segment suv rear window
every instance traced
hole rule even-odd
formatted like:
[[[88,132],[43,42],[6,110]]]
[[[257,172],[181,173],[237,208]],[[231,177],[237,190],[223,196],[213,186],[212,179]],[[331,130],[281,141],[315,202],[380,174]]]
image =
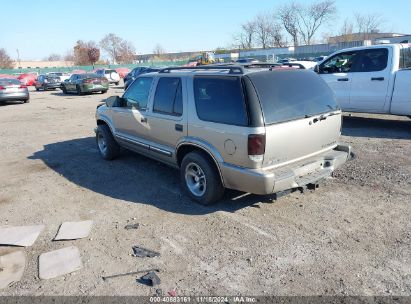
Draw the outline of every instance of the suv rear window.
[[[303,70],[289,70],[285,71],[266,71],[248,74],[247,76],[253,83],[260,101],[266,124],[274,124],[306,117],[341,109],[337,103],[333,93],[326,83],[318,75],[311,71]]]
[[[194,91],[196,108],[198,117],[202,120],[218,123],[242,126],[248,126],[248,119],[240,77],[214,76],[196,76],[194,79]]]

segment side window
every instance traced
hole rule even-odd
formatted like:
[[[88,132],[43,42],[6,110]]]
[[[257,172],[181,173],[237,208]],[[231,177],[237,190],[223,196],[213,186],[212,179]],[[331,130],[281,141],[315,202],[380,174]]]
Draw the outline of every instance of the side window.
[[[181,116],[183,108],[182,103],[182,86],[180,78],[164,77],[159,79],[154,99],[153,112],[176,116]]]
[[[194,92],[197,115],[201,120],[232,125],[244,126],[248,126],[248,119],[240,77],[222,76],[198,76],[194,78]]]
[[[410,69],[411,67],[411,48],[401,48],[400,53],[400,63],[399,68],[402,69]]]
[[[77,75],[72,75],[69,80],[70,81],[74,81],[76,76]]]
[[[388,49],[384,48],[380,48],[382,49],[373,49],[363,50],[362,55],[358,65],[357,72],[368,72],[381,71],[385,69],[386,69],[388,61]]]
[[[320,74],[344,73],[355,72],[354,68],[355,64],[359,57],[359,52],[344,52],[346,53],[341,53],[334,56],[330,58],[320,65]]]
[[[127,107],[133,107],[140,110],[146,110],[150,91],[151,86],[153,79],[152,77],[142,77],[136,79],[133,83],[128,89],[123,96],[127,101]]]

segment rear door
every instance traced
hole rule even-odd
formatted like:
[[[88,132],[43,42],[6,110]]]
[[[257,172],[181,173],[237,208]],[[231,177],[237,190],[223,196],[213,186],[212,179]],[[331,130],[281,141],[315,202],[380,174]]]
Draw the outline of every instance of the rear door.
[[[253,83],[259,98],[264,117],[266,129],[266,148],[264,157],[263,166],[276,166],[299,160],[327,150],[333,149],[336,145],[340,134],[341,120],[341,111],[330,89],[324,81],[313,72],[305,70],[277,70],[279,71],[253,73],[248,76]]]
[[[153,102],[149,112],[146,114],[147,124],[150,131],[148,138],[150,141],[150,149],[165,160],[170,161],[179,139],[187,135],[187,111],[185,111],[187,102],[186,95],[182,93],[187,91],[186,86],[185,79],[180,77],[160,77],[157,82]]]
[[[352,76],[352,80],[350,96],[350,105],[348,109],[370,112],[381,112],[389,99],[388,88],[391,80],[392,60],[387,60],[392,57],[392,48],[375,48],[363,50],[357,64],[356,71]]]
[[[359,58],[360,51],[352,51],[346,52],[339,53],[329,58],[325,61],[319,66],[319,74],[334,92],[341,107],[344,110],[349,108],[350,98],[350,92],[352,83],[352,79],[354,74],[353,68],[356,64]]]

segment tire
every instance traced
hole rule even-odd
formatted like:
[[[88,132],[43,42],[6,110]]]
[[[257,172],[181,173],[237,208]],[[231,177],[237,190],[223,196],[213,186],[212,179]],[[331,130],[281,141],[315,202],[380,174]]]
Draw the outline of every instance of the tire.
[[[64,94],[67,94],[67,91],[65,87],[63,86],[61,89]]]
[[[224,188],[222,184],[220,176],[215,166],[206,154],[195,151],[187,154],[183,159],[180,169],[180,179],[182,187],[189,197],[194,201],[202,205],[210,205],[221,199],[224,194]]]
[[[96,140],[99,151],[103,159],[108,160],[112,160],[118,157],[120,153],[120,147],[114,138],[109,127],[108,126],[103,124],[104,125],[98,125],[98,127],[96,133]]]
[[[115,85],[118,86],[119,84],[119,82],[115,82]]]
[[[23,102],[25,103],[30,103],[30,100],[28,99]]]
[[[107,90],[103,90],[102,89],[101,94],[103,94],[107,93]]]
[[[81,89],[79,85],[76,85],[76,89],[77,95],[81,96],[82,94],[83,96],[83,91],[82,93]]]
[[[36,89],[35,87],[36,91],[39,91],[39,88],[36,87]]]

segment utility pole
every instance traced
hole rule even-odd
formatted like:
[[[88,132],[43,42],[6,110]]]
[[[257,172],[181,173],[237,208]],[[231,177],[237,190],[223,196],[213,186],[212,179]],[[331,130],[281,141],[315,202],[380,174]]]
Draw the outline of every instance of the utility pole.
[[[21,63],[19,49],[16,49],[17,53],[18,68],[21,69]]]

